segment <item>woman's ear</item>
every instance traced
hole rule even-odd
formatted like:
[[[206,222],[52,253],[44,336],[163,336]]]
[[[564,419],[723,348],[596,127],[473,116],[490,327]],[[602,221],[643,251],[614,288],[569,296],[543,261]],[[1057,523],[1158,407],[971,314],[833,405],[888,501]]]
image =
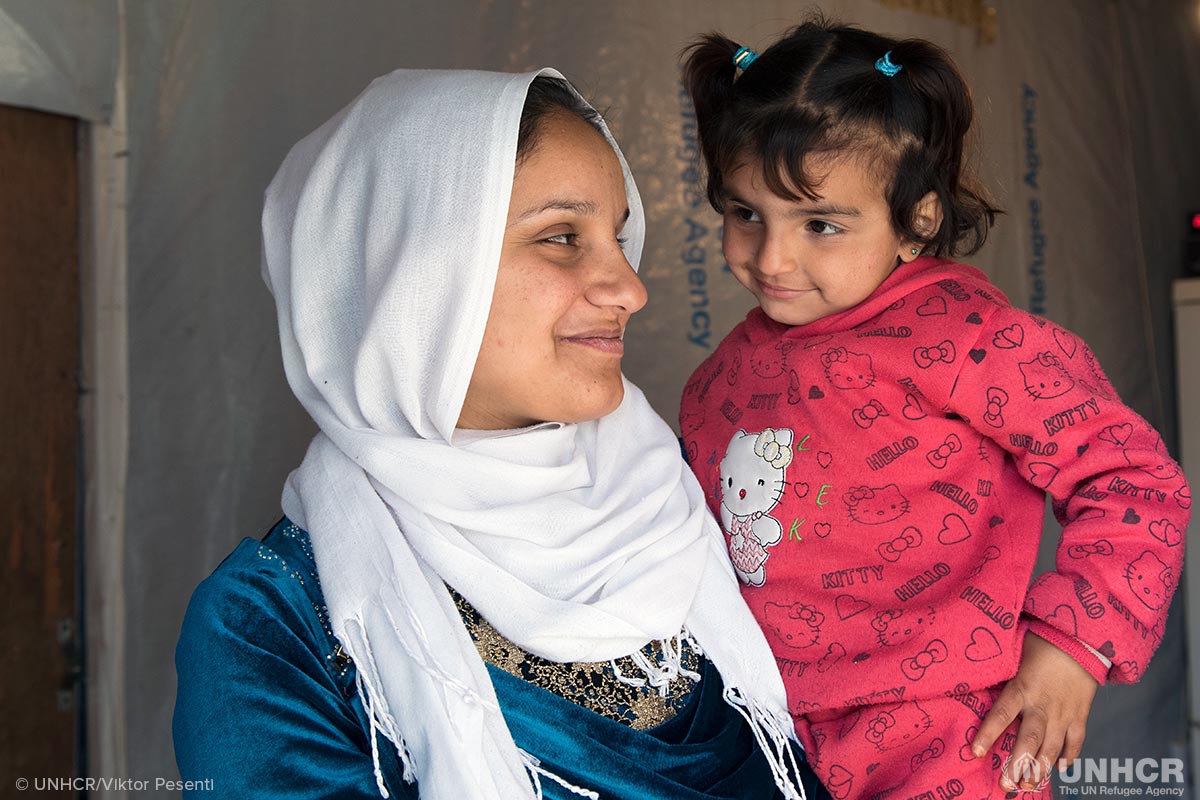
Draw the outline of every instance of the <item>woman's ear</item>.
[[[934,237],[938,232],[943,220],[943,214],[941,202],[936,193],[931,191],[921,198],[913,209],[912,215],[913,227],[921,236],[921,241],[913,241],[905,240],[901,242],[899,256],[902,261],[908,262],[914,260],[921,252],[925,243]]]

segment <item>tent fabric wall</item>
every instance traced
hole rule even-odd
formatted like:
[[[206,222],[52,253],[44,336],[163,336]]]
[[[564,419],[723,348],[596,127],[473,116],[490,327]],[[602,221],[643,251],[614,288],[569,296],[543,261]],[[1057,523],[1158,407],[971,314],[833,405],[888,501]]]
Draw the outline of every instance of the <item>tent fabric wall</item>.
[[[0,102],[96,121],[106,121],[111,113],[117,62],[119,30],[117,8],[118,0],[90,0],[84,3],[67,0],[4,0],[0,5]]]
[[[813,7],[809,2],[638,0],[566,5],[543,0],[418,3],[366,0],[347,5],[305,0],[263,2],[160,0],[124,3],[128,110],[128,332],[130,433],[124,565],[128,775],[174,775],[169,729],[174,693],[173,647],[190,591],[243,536],[258,536],[276,519],[282,479],[299,461],[313,428],[283,383],[271,300],[259,276],[259,216],[262,192],[289,146],[354,97],[373,77],[398,67],[453,67],[520,70],[553,64],[607,112],[641,187],[650,225],[642,272],[652,300],[630,325],[625,370],[669,421],[677,414],[679,392],[689,372],[750,307],[750,298],[727,274],[720,253],[720,222],[699,191],[693,120],[679,81],[678,53],[695,33],[717,28],[752,47],[764,45]],[[897,35],[930,38],[951,50],[973,86],[979,114],[980,173],[1007,212],[974,262],[1016,301],[1076,331],[1090,342],[1128,403],[1169,434],[1173,430],[1167,286],[1175,268],[1170,217],[1185,202],[1200,208],[1200,166],[1192,150],[1200,132],[1197,58],[1200,24],[1188,28],[1193,1],[1010,0],[997,6],[994,41],[940,10],[981,4],[839,0],[821,4],[827,14]],[[1185,734],[1182,614],[1174,613],[1157,660],[1142,685],[1101,691],[1089,730],[1088,755],[1117,757],[1181,755]],[[95,22],[106,31],[113,16],[57,18],[55,26],[20,25],[44,38],[43,52],[62,52]],[[0,0],[0,13],[14,19],[33,5]],[[0,78],[0,101],[22,103],[22,96]],[[81,104],[67,113],[100,115]],[[102,90],[91,108],[105,108]]]

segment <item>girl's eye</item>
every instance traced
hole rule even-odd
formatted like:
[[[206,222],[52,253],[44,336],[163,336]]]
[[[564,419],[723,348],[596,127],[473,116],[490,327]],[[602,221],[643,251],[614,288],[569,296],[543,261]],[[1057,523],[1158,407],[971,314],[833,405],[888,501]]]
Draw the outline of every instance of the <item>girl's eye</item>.
[[[761,222],[761,218],[751,209],[741,206],[733,206],[730,210],[731,214],[738,220],[742,222],[753,223]]]
[[[809,231],[821,236],[830,236],[841,232],[841,229],[835,225],[821,220],[813,220],[806,224]]]

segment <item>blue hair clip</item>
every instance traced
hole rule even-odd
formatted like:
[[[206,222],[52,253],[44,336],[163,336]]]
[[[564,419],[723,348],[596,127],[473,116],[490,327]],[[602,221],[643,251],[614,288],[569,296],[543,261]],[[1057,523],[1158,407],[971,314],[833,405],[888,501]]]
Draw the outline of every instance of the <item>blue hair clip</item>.
[[[903,69],[903,65],[897,65],[890,60],[891,51],[890,50],[885,53],[883,57],[879,59],[875,62],[875,68],[882,73],[889,77],[894,77],[897,73]]]
[[[733,62],[736,68],[744,70],[750,66],[755,61],[759,58],[758,54],[752,50],[746,47],[740,47],[733,56]]]

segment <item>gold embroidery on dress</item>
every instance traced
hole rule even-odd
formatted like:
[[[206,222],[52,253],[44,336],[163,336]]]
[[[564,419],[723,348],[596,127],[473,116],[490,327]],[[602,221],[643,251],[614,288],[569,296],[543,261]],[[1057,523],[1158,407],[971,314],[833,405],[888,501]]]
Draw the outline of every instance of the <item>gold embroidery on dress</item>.
[[[658,690],[649,686],[635,687],[617,680],[610,662],[586,663],[556,663],[527,652],[504,637],[467,601],[451,588],[451,594],[482,659],[490,664],[585,708],[638,730],[647,730],[672,718],[686,705],[697,683],[683,674],[672,680],[666,697],[660,696]],[[700,657],[684,642],[681,646],[681,664],[692,672],[700,672]],[[616,659],[622,675],[642,677],[643,673],[629,656]],[[663,659],[661,642],[653,641],[641,650],[653,664]]]

